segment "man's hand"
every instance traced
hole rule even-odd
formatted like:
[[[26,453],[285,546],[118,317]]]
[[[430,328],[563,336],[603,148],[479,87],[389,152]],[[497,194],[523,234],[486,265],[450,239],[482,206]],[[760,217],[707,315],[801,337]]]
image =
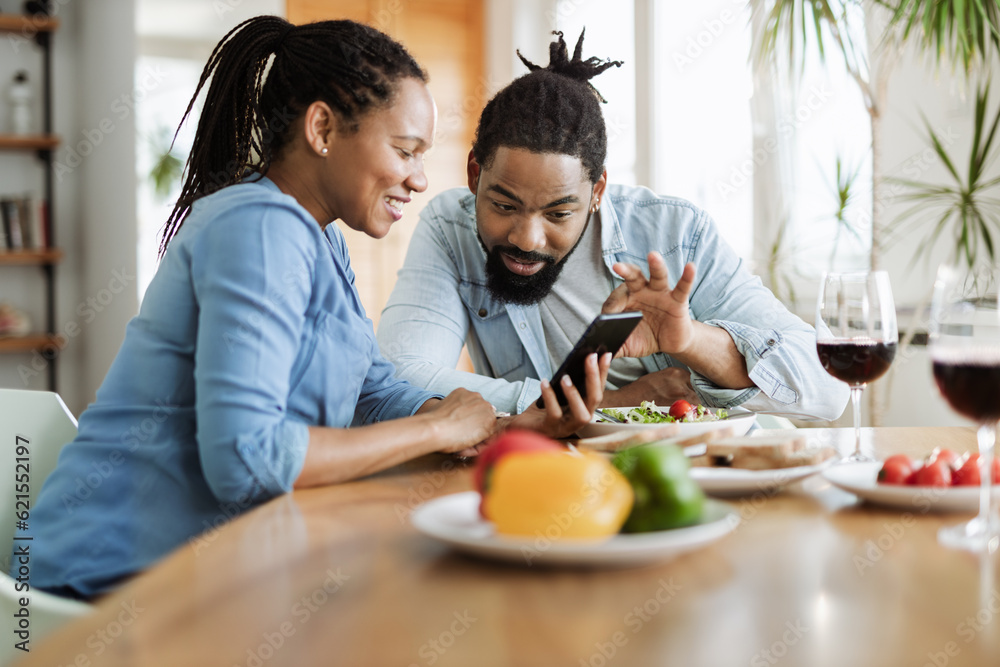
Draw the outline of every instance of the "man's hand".
[[[643,319],[629,337],[619,352],[619,356],[642,357],[661,352],[675,356],[683,355],[692,343],[695,333],[687,302],[695,279],[695,266],[690,263],[686,265],[681,276],[673,290],[669,288],[667,267],[662,257],[656,251],[648,254],[650,276],[648,281],[638,266],[618,262],[613,269],[626,281],[611,293],[601,309],[605,313],[616,313],[628,310],[637,310],[643,312]]]
[[[601,404],[605,384],[612,357],[611,353],[605,353],[599,360],[596,354],[589,355],[586,360],[586,398],[582,397],[567,375],[562,378],[562,391],[569,404],[564,408],[559,405],[555,392],[547,381],[542,381],[542,396],[545,406],[544,410],[536,407],[534,403],[526,410],[509,421],[506,425],[513,427],[531,429],[554,438],[568,437],[591,421],[594,409]]]
[[[669,367],[643,376],[618,390],[605,392],[602,407],[638,406],[644,401],[653,401],[662,406],[668,406],[678,399],[683,399],[697,405],[702,402],[694,390],[690,380],[690,373],[682,368]]]

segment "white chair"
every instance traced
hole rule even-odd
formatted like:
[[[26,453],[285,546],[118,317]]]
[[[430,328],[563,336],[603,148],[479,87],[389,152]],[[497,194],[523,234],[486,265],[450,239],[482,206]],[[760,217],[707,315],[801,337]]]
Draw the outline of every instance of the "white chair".
[[[77,422],[58,395],[52,392],[0,389],[0,567],[0,618],[4,619],[0,627],[10,628],[15,614],[21,609],[20,598],[28,598],[30,647],[34,648],[42,637],[69,620],[86,613],[91,609],[90,605],[32,589],[27,593],[16,590],[18,582],[8,574],[15,529],[16,475],[25,469],[17,469],[17,445],[27,439],[29,502],[32,508],[43,483],[56,464],[60,450],[76,436]],[[20,641],[8,631],[0,646],[0,665],[5,665],[25,653],[15,648],[14,643]],[[29,508],[28,532],[30,536],[31,517]]]

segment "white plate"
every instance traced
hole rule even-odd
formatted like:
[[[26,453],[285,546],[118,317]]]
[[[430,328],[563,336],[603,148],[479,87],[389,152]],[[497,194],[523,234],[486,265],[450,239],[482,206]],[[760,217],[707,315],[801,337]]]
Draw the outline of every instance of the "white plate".
[[[751,495],[761,492],[769,496],[778,492],[786,485],[803,479],[820,472],[833,463],[832,459],[817,465],[765,470],[749,470],[720,467],[691,467],[690,475],[706,493],[724,497],[733,497]]]
[[[479,556],[531,565],[538,563],[553,565],[623,566],[668,560],[716,541],[732,531],[740,522],[738,514],[727,504],[706,498],[701,524],[694,526],[641,534],[619,534],[605,540],[567,540],[553,542],[542,536],[537,539],[512,538],[496,535],[492,525],[478,514],[480,494],[474,491],[443,496],[424,503],[413,512],[411,520],[417,530],[458,550]]]
[[[870,503],[925,513],[930,512],[962,512],[977,513],[979,505],[979,487],[921,487],[901,485],[878,484],[876,476],[883,463],[879,462],[861,462],[859,463],[843,463],[832,466],[823,472],[823,477],[839,488],[849,492]],[[993,492],[995,496],[1000,497],[1000,486],[994,485]]]
[[[675,437],[687,437],[722,428],[732,427],[734,436],[742,436],[752,427],[756,419],[756,414],[742,409],[741,411],[729,411],[729,417],[723,420],[699,422],[681,422],[676,425],[680,427]],[[596,437],[625,430],[640,430],[661,427],[665,424],[618,424],[599,420],[600,416],[594,415],[591,422],[582,428],[577,434],[582,438]],[[632,407],[613,408],[612,409],[626,411]]]

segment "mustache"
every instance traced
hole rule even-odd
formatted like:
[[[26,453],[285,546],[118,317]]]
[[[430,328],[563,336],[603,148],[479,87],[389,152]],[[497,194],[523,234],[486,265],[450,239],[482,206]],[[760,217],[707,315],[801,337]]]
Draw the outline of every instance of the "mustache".
[[[527,263],[542,262],[549,264],[554,264],[555,260],[553,257],[536,252],[526,252],[514,246],[495,246],[490,253],[497,254],[503,253],[519,261]]]

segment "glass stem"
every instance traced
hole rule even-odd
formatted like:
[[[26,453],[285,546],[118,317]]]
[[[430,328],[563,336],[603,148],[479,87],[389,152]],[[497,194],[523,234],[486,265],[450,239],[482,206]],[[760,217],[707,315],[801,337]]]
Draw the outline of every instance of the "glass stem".
[[[997,424],[981,424],[977,431],[977,437],[980,456],[979,465],[981,479],[980,490],[980,506],[979,517],[985,540],[989,540],[995,529],[995,518],[991,492],[992,480],[992,468],[993,464]]]
[[[855,441],[854,458],[862,458],[861,449],[861,440],[860,436],[861,422],[861,397],[864,386],[863,385],[852,386],[850,390],[853,410],[853,414]]]

